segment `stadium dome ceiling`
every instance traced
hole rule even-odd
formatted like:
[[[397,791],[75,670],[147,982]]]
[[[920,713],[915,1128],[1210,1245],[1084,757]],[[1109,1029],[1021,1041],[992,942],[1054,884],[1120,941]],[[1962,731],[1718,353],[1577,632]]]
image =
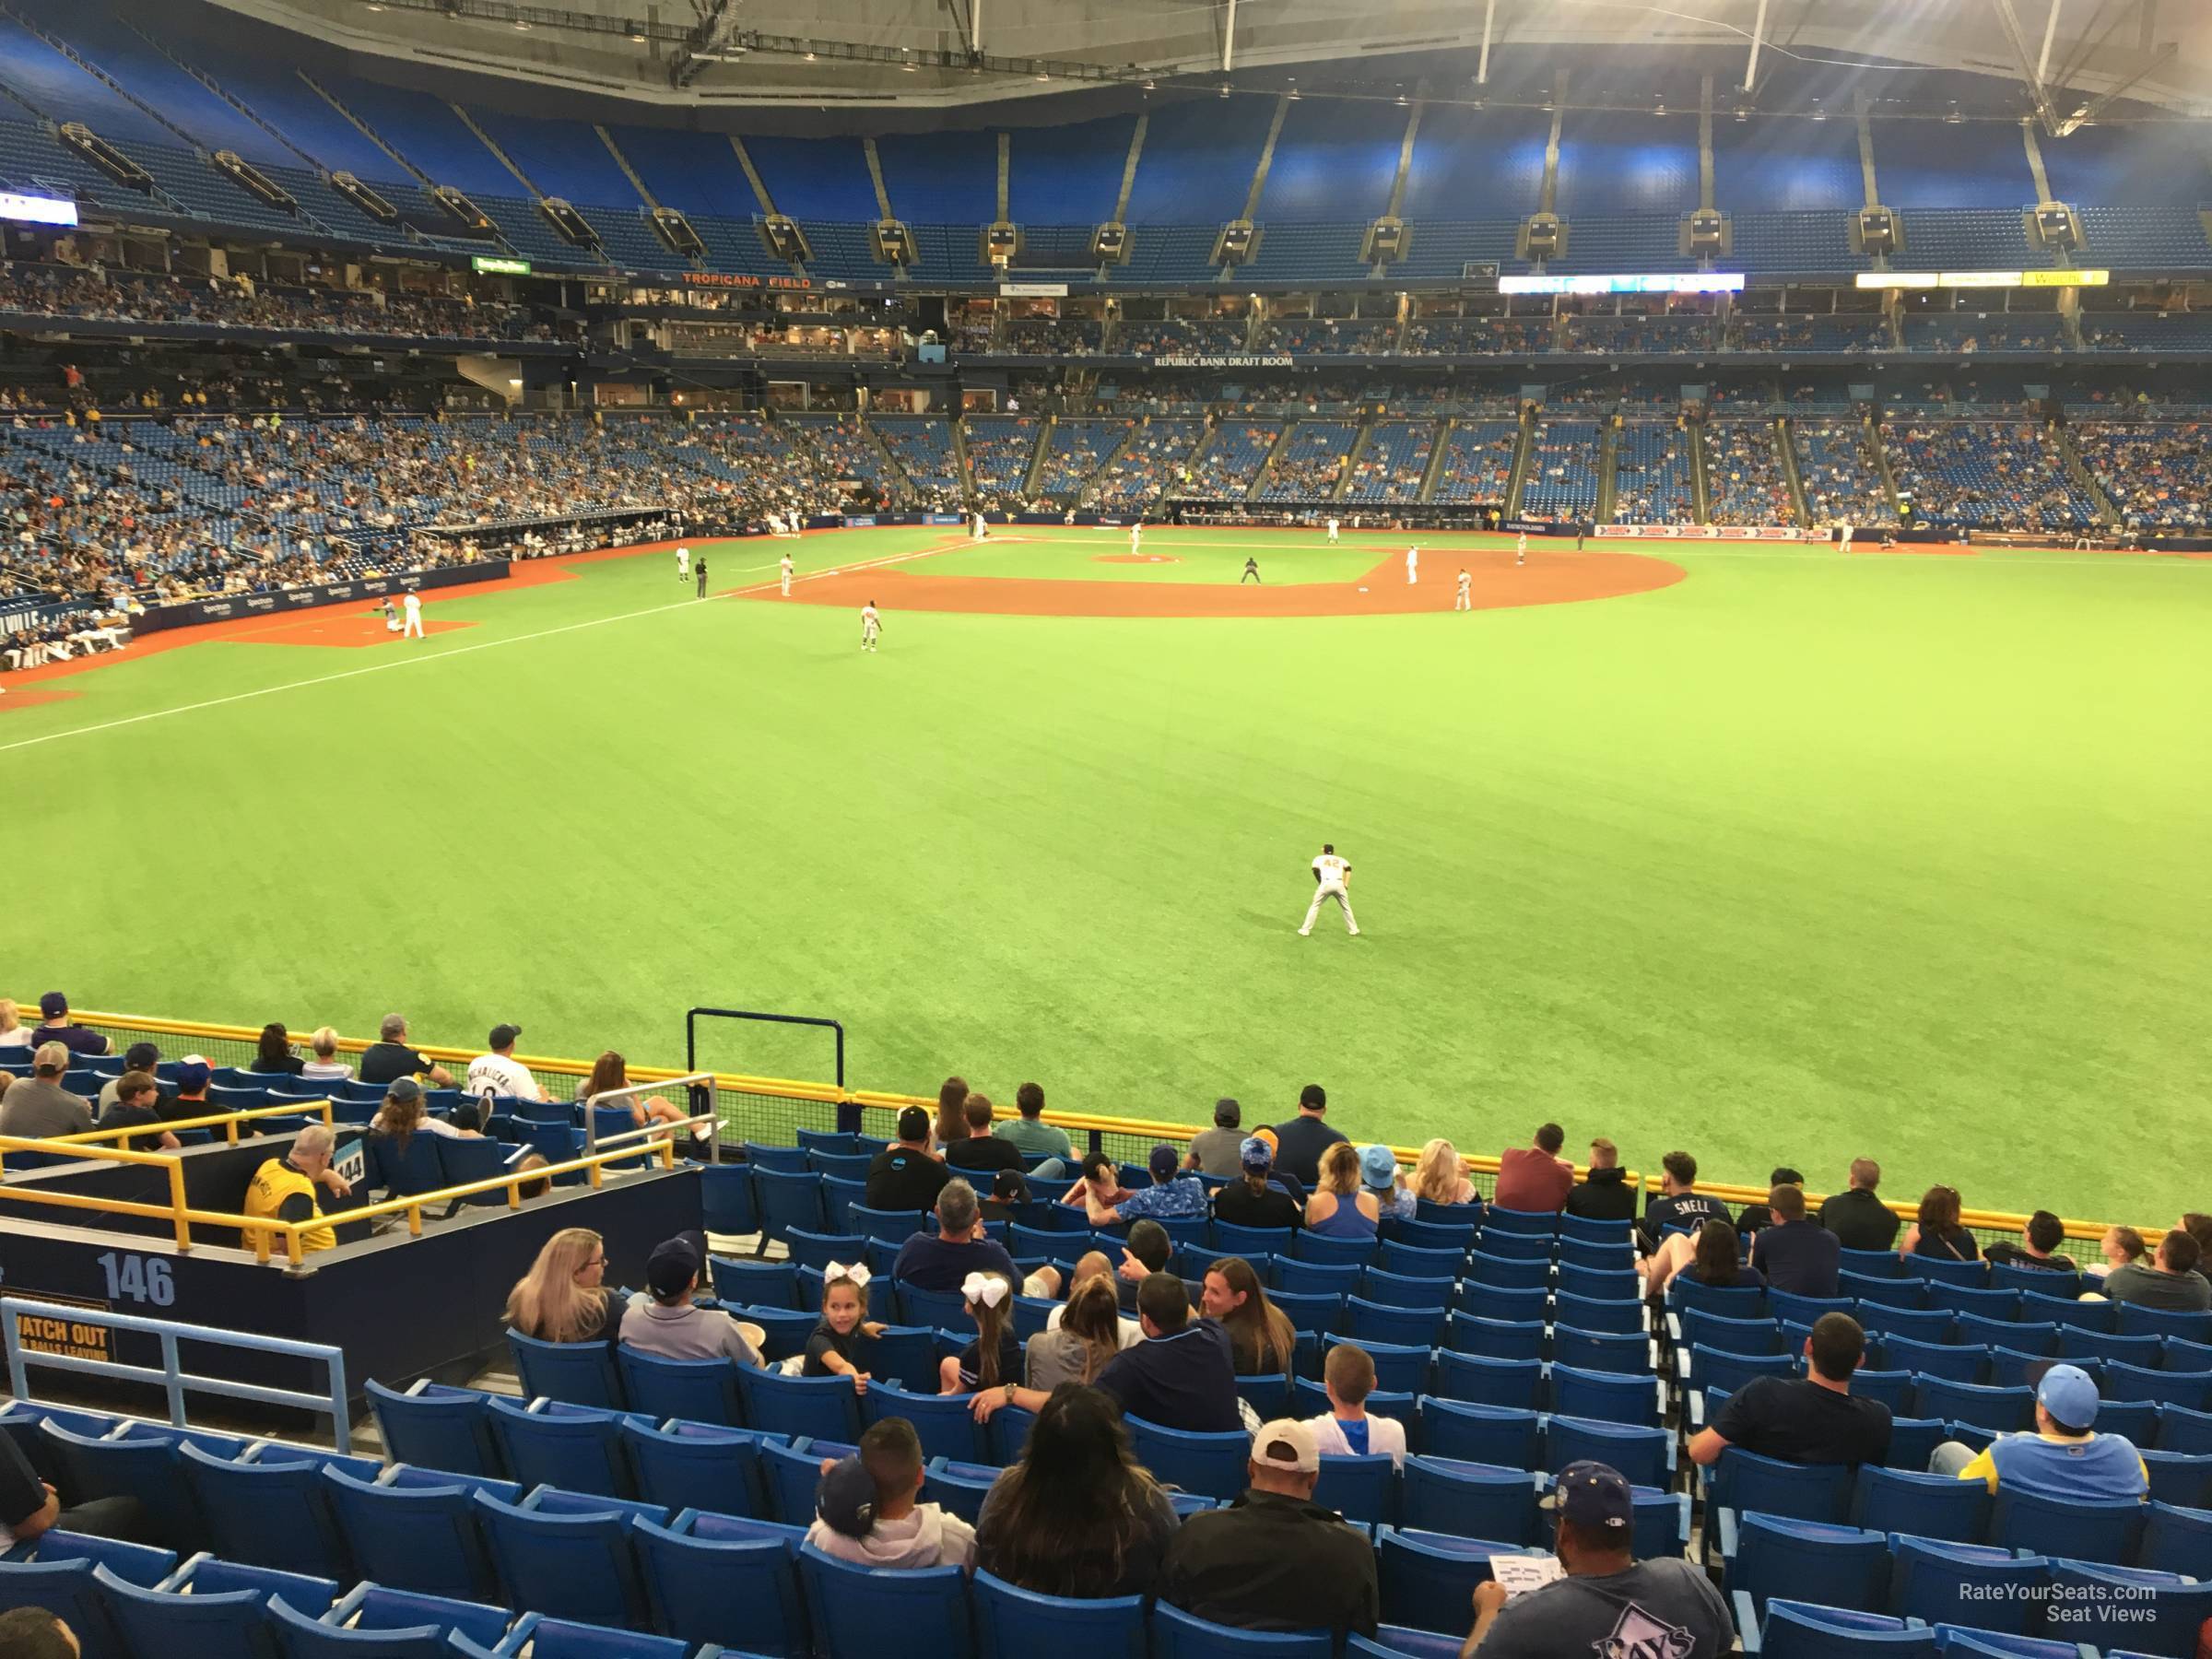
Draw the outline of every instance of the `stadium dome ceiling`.
[[[2212,115],[2212,5],[2201,0],[198,0],[197,26],[220,29],[229,44],[343,55],[357,72],[542,108],[546,92],[562,93],[564,113],[605,103],[626,117],[700,122],[702,111],[790,112],[798,126],[872,110],[871,124],[1062,120],[1135,105],[1146,96],[1219,92],[1534,101],[1563,94],[1570,105],[1695,107],[1702,76],[1714,76],[1716,108],[1774,112],[1843,109],[1866,93],[1906,113],[2036,114],[2050,131],[2100,119]]]

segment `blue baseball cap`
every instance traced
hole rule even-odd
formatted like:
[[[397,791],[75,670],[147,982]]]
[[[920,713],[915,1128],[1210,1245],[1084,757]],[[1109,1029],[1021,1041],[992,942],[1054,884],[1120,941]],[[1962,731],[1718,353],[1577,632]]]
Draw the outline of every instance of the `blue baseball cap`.
[[[1559,1512],[1571,1524],[1579,1528],[1627,1532],[1632,1522],[1632,1493],[1629,1481],[1615,1468],[1594,1460],[1570,1464],[1558,1474],[1553,1490],[1541,1500],[1541,1507]]]
[[[834,1531],[846,1537],[865,1537],[873,1526],[877,1496],[875,1481],[857,1453],[844,1456],[821,1475],[816,1492],[816,1513]]]
[[[1374,1144],[1363,1147],[1359,1153],[1364,1183],[1372,1188],[1390,1188],[1394,1183],[1397,1167],[1394,1157],[1388,1146]]]
[[[1266,1140],[1254,1135],[1244,1138],[1240,1147],[1240,1161],[1243,1168],[1256,1171],[1270,1168],[1274,1159],[1274,1151]]]
[[[2033,1380],[2037,1390],[2037,1401],[2061,1426],[2082,1433],[2092,1428],[2100,1405],[2097,1385],[2080,1367],[2064,1363],[2051,1365]]]
[[[1149,1171],[1156,1182],[1163,1183],[1174,1180],[1181,1162],[1181,1158],[1173,1146],[1159,1143],[1151,1149],[1148,1161]]]

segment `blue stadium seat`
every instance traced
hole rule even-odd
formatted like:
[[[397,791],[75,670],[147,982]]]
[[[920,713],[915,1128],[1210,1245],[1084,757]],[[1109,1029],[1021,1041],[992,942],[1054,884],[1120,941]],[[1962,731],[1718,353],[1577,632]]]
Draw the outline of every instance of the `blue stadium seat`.
[[[2165,1339],[2151,1335],[2126,1335],[2072,1327],[2060,1328],[2053,1324],[2049,1328],[2057,1346],[2054,1351],[2071,1361],[2117,1361],[2138,1367],[2159,1368],[2163,1356]],[[2005,1340],[2007,1347],[2029,1349],[2030,1345],[2016,1338],[2018,1332],[2032,1328],[2015,1324]]]
[[[2133,1303],[2107,1304],[2116,1310],[2116,1333],[2124,1335],[2146,1335],[2178,1337],[2199,1344],[2212,1344],[2212,1312],[2181,1312],[2158,1310]]]
[[[1434,1363],[1434,1390],[1439,1396],[1449,1400],[1528,1410],[1537,1409],[1543,1399],[1544,1367],[1538,1359],[1500,1359],[1442,1349],[1436,1352]]]
[[[1556,1362],[1550,1367],[1551,1410],[1570,1418],[1635,1426],[1656,1426],[1661,1412],[1661,1385],[1648,1372],[1641,1377],[1589,1371]]]
[[[979,1659],[1030,1659],[1048,1653],[1057,1659],[1146,1659],[1147,1630],[1144,1596],[1072,1600],[1021,1589],[979,1570],[971,1579]]]
[[[1260,1375],[1241,1375],[1235,1380],[1238,1396],[1250,1405],[1263,1422],[1287,1415],[1292,1406],[1291,1378],[1286,1373],[1271,1373]]]
[[[2115,1360],[2104,1366],[2104,1395],[2123,1401],[2147,1401],[2194,1411],[2212,1410],[2212,1371],[2179,1371],[2153,1370]]]
[[[1958,1313],[1952,1329],[1955,1338],[1965,1345],[2008,1348],[2013,1351],[2045,1356],[2060,1353],[2061,1328],[2054,1323],[2023,1324],[2008,1318],[1994,1318],[1969,1312]],[[2112,1340],[2090,1333],[2074,1332],[2072,1335],[2093,1340]]]
[[[1729,1512],[1740,1517],[1748,1513],[1834,1525],[1842,1525],[1853,1503],[1856,1469],[1845,1465],[1799,1465],[1754,1453],[1730,1444],[1710,1470],[1708,1512]],[[1721,1541],[1709,1533],[1706,1543],[1710,1554]]]
[[[851,1379],[843,1377],[803,1378],[747,1367],[738,1370],[739,1386],[747,1428],[793,1440],[809,1436],[842,1441],[856,1441],[861,1430],[859,1400]]]
[[[629,1540],[628,1518],[612,1511],[593,1514],[546,1514],[506,1503],[479,1490],[471,1498],[484,1529],[485,1541],[510,1604],[552,1618],[622,1627],[642,1628],[648,1616]]]
[[[2059,1559],[2051,1563],[2053,1585],[2070,1617],[2063,1633],[2069,1639],[2114,1651],[2122,1644],[2142,1653],[2191,1656],[2199,1649],[2199,1631],[2212,1617],[2212,1583],[2191,1582],[2183,1575]],[[2071,1617],[2077,1608],[2085,1614],[2077,1625]]]
[[[1376,1533],[1376,1556],[1382,1618],[1389,1623],[1434,1631],[1463,1630],[1471,1621],[1472,1594],[1475,1586],[1491,1578],[1488,1559],[1496,1554],[1541,1553],[1521,1550],[1501,1540],[1493,1541],[1441,1533],[1385,1527]]]
[[[2109,1333],[2118,1332],[2118,1305],[2105,1300],[2079,1300],[2071,1296],[2042,1295],[2031,1289],[2022,1291],[2019,1318],[2021,1323],[2056,1323],[2063,1326]]]
[[[1762,1641],[1757,1651],[1770,1659],[1936,1659],[1939,1653],[1934,1630],[1889,1616],[1834,1608],[1776,1598],[1768,1602],[1759,1627]]]
[[[1583,1218],[1562,1212],[1559,1218],[1559,1233],[1562,1243],[1577,1241],[1593,1244],[1629,1244],[1634,1223],[1628,1220],[1606,1220]]]
[[[1163,1603],[1154,1606],[1150,1622],[1151,1659],[1332,1659],[1333,1639],[1330,1631],[1276,1632],[1250,1630],[1214,1624]]]
[[[1524,1265],[1537,1264],[1548,1265],[1555,1254],[1556,1241],[1550,1235],[1538,1235],[1489,1228],[1478,1233],[1471,1253],[1481,1255],[1488,1264],[1512,1263]]]
[[[321,1477],[321,1462],[268,1455],[251,1463],[215,1457],[188,1443],[179,1448],[182,1470],[207,1529],[205,1536],[219,1556],[301,1575],[335,1579],[346,1572],[344,1549]],[[296,1593],[288,1598],[304,1608],[301,1597]]]
[[[1997,1433],[2023,1430],[2034,1426],[2035,1392],[2028,1388],[1983,1387],[1923,1374],[1919,1380],[1916,1410],[1920,1415],[1978,1427]]]
[[[1641,1296],[1641,1279],[1630,1266],[1603,1267],[1586,1265],[1562,1258],[1556,1265],[1555,1280],[1557,1291],[1561,1295],[1613,1304],[1639,1303]],[[1638,1306],[1638,1321],[1641,1325],[1641,1309]]]
[[[533,1659],[687,1659],[688,1645],[674,1640],[590,1623],[547,1618],[533,1612],[523,1617],[500,1650],[499,1659],[514,1659],[526,1649]],[[456,1636],[448,1640],[461,1659],[486,1659],[467,1652],[467,1639]]]
[[[2212,1511],[2183,1508],[2154,1500],[2147,1506],[2143,1535],[2134,1564],[2148,1570],[2186,1573],[2201,1579],[2212,1575],[2204,1570],[2212,1565]]]
[[[1918,1309],[1926,1306],[1926,1282],[1919,1278],[1907,1278],[1855,1271],[1847,1265],[1839,1273],[1839,1292],[1862,1302],[1882,1307]]]
[[[365,1582],[354,1587],[328,1615],[331,1622],[365,1630],[403,1630],[431,1626],[452,1634],[455,1632],[484,1646],[493,1646],[504,1639],[514,1616],[502,1607],[405,1591]],[[306,1613],[313,1610],[300,1605],[295,1610]]]
[[[1398,1237],[1383,1237],[1375,1266],[1390,1275],[1419,1279],[1455,1279],[1466,1258],[1465,1248],[1427,1248],[1408,1242]],[[1370,1290],[1374,1300],[1389,1301],[1395,1299]]]
[[[1893,1337],[1927,1345],[1945,1345],[1952,1342],[1956,1317],[1948,1309],[1904,1308],[1879,1303],[1862,1303],[1859,1312],[1862,1324],[1871,1333],[1878,1333],[1885,1340]]]
[[[135,1497],[145,1506],[147,1521],[159,1538],[179,1544],[206,1536],[206,1526],[182,1475],[178,1441],[134,1423],[122,1438],[79,1434],[49,1416],[37,1429],[64,1477],[56,1485],[76,1503],[112,1497]]]
[[[2034,1554],[2122,1565],[2135,1559],[2144,1525],[2144,1504],[2135,1500],[2076,1500],[2018,1486],[2000,1484],[1994,1498],[1988,1537],[1993,1544]]]
[[[1979,1383],[1988,1370],[1988,1350],[1976,1347],[1949,1347],[1884,1335],[1881,1347],[1885,1365],[1889,1368],[1910,1370],[1924,1382],[1932,1377],[1967,1384]]]
[[[1768,1305],[1776,1318],[1809,1326],[1824,1314],[1832,1312],[1853,1313],[1856,1304],[1852,1299],[1845,1297],[1815,1297],[1777,1290],[1770,1287],[1767,1293]]]
[[[870,1425],[888,1418],[902,1418],[913,1426],[921,1441],[925,1458],[947,1458],[958,1462],[985,1462],[989,1448],[984,1426],[974,1420],[971,1395],[911,1393],[891,1384],[879,1382],[872,1384],[861,1402],[864,1420]]]
[[[1538,1500],[1541,1478],[1524,1470],[1426,1455],[1409,1457],[1404,1468],[1400,1510],[1403,1525],[1413,1529],[1494,1538],[1521,1545],[1536,1543],[1540,1535]]]
[[[1755,1512],[1743,1515],[1734,1529],[1733,1553],[1727,1556],[1726,1583],[1731,1595],[1740,1593],[1749,1596],[1755,1610],[1763,1608],[1771,1597],[1786,1592],[1789,1599],[1811,1599],[1824,1606],[1867,1612],[1883,1610],[1893,1564],[1885,1535],[1849,1527]]]
[[[1379,1241],[1372,1239],[1345,1239],[1318,1236],[1308,1230],[1299,1230],[1294,1233],[1291,1253],[1295,1259],[1311,1262],[1369,1265],[1379,1252]]]
[[[853,1133],[830,1130],[823,1130],[802,1126],[795,1130],[794,1139],[798,1146],[811,1152],[818,1151],[833,1154],[856,1154],[864,1151],[860,1137]]]
[[[1399,1504],[1399,1473],[1395,1460],[1386,1453],[1358,1455],[1324,1455],[1312,1501],[1337,1512],[1346,1521],[1366,1524],[1395,1524]]]
[[[56,1559],[52,1561],[0,1559],[0,1613],[28,1606],[42,1608],[64,1619],[77,1636],[84,1659],[131,1659],[108,1620],[105,1592],[94,1580],[95,1564],[87,1559]]]
[[[819,1483],[821,1460],[847,1456],[856,1451],[857,1433],[846,1440],[764,1438],[760,1444],[762,1468],[768,1494],[769,1521],[804,1530],[816,1519],[815,1497]]]
[[[1911,1534],[1925,1539],[1968,1544],[1978,1543],[1987,1533],[1991,1496],[1985,1485],[1926,1472],[1924,1456],[1919,1469],[1865,1465],[1860,1469],[1848,1519],[1853,1525],[1890,1534]]]
[[[753,1653],[800,1659],[808,1652],[807,1626],[796,1572],[796,1546],[789,1537],[705,1538],[644,1520],[633,1523],[631,1537],[656,1631],[691,1644],[709,1642]]]
[[[279,1648],[287,1659],[451,1659],[448,1630],[433,1623],[401,1629],[349,1630],[291,1608],[281,1595],[269,1601],[266,1612]]]
[[[713,1510],[738,1515],[765,1518],[770,1512],[759,1434],[749,1430],[676,1421],[656,1430],[633,1418],[622,1423],[619,1433],[641,1499],[676,1512],[689,1509]]]
[[[823,1184],[825,1177],[805,1171],[783,1171],[752,1166],[753,1185],[761,1233],[765,1238],[783,1241],[793,1228],[818,1233],[830,1230]]]
[[[1251,1438],[1241,1430],[1205,1433],[1179,1430],[1154,1424],[1134,1415],[1124,1418],[1136,1456],[1161,1482],[1225,1501],[1237,1496],[1245,1488]]]
[[[909,1210],[886,1210],[871,1208],[864,1204],[848,1206],[843,1230],[896,1246],[901,1245],[918,1231],[934,1230],[934,1222],[926,1212]],[[818,1221],[810,1225],[809,1230],[822,1230]]]
[[[1356,1295],[1345,1299],[1345,1326],[1350,1337],[1359,1343],[1427,1351],[1437,1346],[1445,1319],[1446,1304],[1442,1298],[1427,1309],[1383,1305]]]
[[[1563,1320],[1554,1324],[1552,1335],[1552,1358],[1554,1364],[1614,1374],[1650,1376],[1653,1371],[1649,1339],[1641,1333],[1611,1334],[1572,1327]]]
[[[542,1401],[527,1406],[496,1395],[490,1402],[491,1422],[507,1470],[525,1489],[541,1485],[612,1498],[636,1497],[621,1443],[622,1414]]]
[[[1547,1315],[1549,1301],[1548,1288],[1541,1285],[1526,1288],[1492,1285],[1471,1279],[1463,1284],[1452,1305],[1458,1312],[1474,1318],[1510,1323],[1542,1321]]]
[[[971,1326],[965,1309],[964,1300],[959,1291],[941,1292],[925,1290],[912,1285],[901,1284],[897,1287],[900,1322],[906,1325],[935,1330],[960,1330]]]
[[[1326,1334],[1335,1331],[1343,1324],[1345,1297],[1335,1294],[1308,1294],[1281,1290],[1271,1293],[1270,1300],[1288,1317],[1296,1331]]]
[[[1768,1316],[1764,1288],[1752,1286],[1711,1287],[1693,1282],[1679,1274],[1668,1283],[1665,1299],[1668,1309],[1683,1312],[1697,1310],[1737,1320],[1762,1318]]]
[[[728,1305],[796,1310],[802,1308],[796,1261],[789,1259],[776,1262],[752,1262],[710,1254],[709,1276],[715,1299]],[[818,1305],[809,1312],[818,1314]]]
[[[1534,1469],[1538,1466],[1542,1419],[1535,1411],[1424,1397],[1418,1406],[1420,1434],[1418,1441],[1425,1453],[1437,1457],[1513,1469]]]
[[[657,1420],[674,1418],[734,1427],[743,1422],[734,1362],[726,1359],[675,1360],[650,1354],[623,1344],[617,1350],[618,1364],[629,1406]]]
[[[863,1234],[820,1233],[793,1229],[786,1239],[790,1260],[794,1266],[825,1271],[832,1263],[849,1265],[865,1262],[868,1240]]]
[[[371,1484],[326,1466],[322,1476],[350,1562],[365,1578],[410,1591],[464,1600],[485,1600],[498,1594],[497,1580],[473,1503],[476,1485],[461,1483],[429,1487]]]
[[[604,1342],[550,1343],[528,1336],[510,1327],[505,1334],[526,1397],[545,1397],[571,1405],[618,1410],[624,1403],[611,1346]]]
[[[1891,1441],[1886,1465],[1893,1470],[1925,1471],[1936,1445],[1952,1437],[1949,1425],[1939,1419],[1924,1419],[1892,1415]]]
[[[2050,1583],[2050,1561],[1992,1546],[1907,1536],[1892,1538],[1893,1561],[1887,1599],[1881,1610],[1934,1623],[1968,1623],[1996,1632],[2028,1636],[2041,1618],[2041,1595]]]
[[[1555,1320],[1559,1324],[1594,1333],[1641,1335],[1646,1328],[1642,1302],[1635,1298],[1602,1300],[1576,1294],[1561,1287],[1554,1298]]]
[[[973,1634],[965,1573],[957,1566],[881,1572],[842,1562],[807,1546],[799,1551],[798,1569],[818,1647],[827,1653],[882,1655],[884,1659],[971,1659]]]
[[[749,1236],[760,1231],[759,1211],[751,1170],[741,1164],[724,1165],[708,1164],[697,1166],[700,1181],[702,1228],[710,1233],[730,1236]]]
[[[1689,1348],[1689,1373],[1683,1379],[1687,1386],[1696,1390],[1709,1389],[1732,1395],[1756,1378],[1763,1376],[1788,1378],[1797,1373],[1794,1360],[1779,1354],[1759,1355],[1730,1354],[1700,1346]]]
[[[104,1599],[106,1611],[128,1648],[139,1655],[163,1654],[181,1659],[266,1659],[266,1594],[253,1588],[218,1591],[195,1586],[191,1594],[141,1588],[120,1579],[104,1567],[95,1567],[92,1577]],[[335,1584],[319,1592],[324,1609],[336,1594]]]
[[[1519,1259],[1488,1253],[1478,1248],[1468,1255],[1465,1277],[1468,1283],[1463,1289],[1460,1305],[1466,1308],[1469,1291],[1477,1284],[1505,1290],[1548,1292],[1551,1267],[1547,1256],[1532,1259]]]
[[[1674,1442],[1665,1430],[1638,1427],[1554,1415],[1546,1421],[1542,1465],[1544,1472],[1555,1475],[1567,1465],[1581,1461],[1598,1461],[1611,1465],[1634,1486],[1665,1488],[1671,1485]]]
[[[1455,1312],[1445,1321],[1444,1344],[1453,1350],[1503,1359],[1533,1360],[1542,1359],[1547,1328],[1541,1318],[1510,1321],[1485,1318]]]
[[[2194,1454],[2212,1454],[2212,1412],[2195,1411],[2169,1405],[2158,1407],[2156,1443],[2159,1449]]]
[[[1294,1230],[1289,1228],[1252,1228],[1216,1219],[1211,1224],[1211,1246],[1221,1255],[1241,1257],[1256,1266],[1273,1255],[1289,1256]]]

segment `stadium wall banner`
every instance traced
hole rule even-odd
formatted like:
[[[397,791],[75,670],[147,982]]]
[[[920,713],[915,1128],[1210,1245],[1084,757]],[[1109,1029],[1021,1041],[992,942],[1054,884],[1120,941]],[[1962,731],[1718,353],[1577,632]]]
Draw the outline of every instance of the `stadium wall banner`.
[[[1802,528],[1769,525],[1754,526],[1708,525],[1606,524],[1594,526],[1593,534],[1599,537],[1618,537],[1638,539],[1709,540],[1825,541],[1830,539],[1827,531],[1809,531]]]
[[[1038,282],[1002,282],[997,286],[1000,296],[1014,298],[1059,298],[1067,296],[1069,290],[1067,283]]]
[[[505,580],[510,572],[509,560],[492,559],[388,577],[374,578],[265,593],[225,595],[152,607],[131,620],[134,632],[144,633],[257,615],[276,614],[406,592]]]
[[[1499,527],[1501,532],[1547,535],[1570,535],[1577,534],[1579,527],[1574,521],[1557,523],[1549,521],[1508,518],[1502,521]]]
[[[1296,359],[1288,353],[1249,353],[1245,354],[1159,354],[1150,359],[1156,366],[1176,368],[1236,369],[1261,368],[1277,369],[1293,367]]]

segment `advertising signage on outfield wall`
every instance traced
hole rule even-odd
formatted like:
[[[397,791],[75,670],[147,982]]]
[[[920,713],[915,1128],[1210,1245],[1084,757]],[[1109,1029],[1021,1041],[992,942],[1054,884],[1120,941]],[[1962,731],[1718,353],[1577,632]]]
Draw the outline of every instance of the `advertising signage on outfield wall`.
[[[0,218],[45,224],[74,227],[79,223],[76,204],[68,199],[0,191]]]
[[[1744,289],[1746,279],[1744,273],[1706,273],[1684,274],[1641,274],[1579,276],[1511,276],[1499,278],[1499,291],[1503,294],[1551,295],[1567,294],[1736,292]]]

